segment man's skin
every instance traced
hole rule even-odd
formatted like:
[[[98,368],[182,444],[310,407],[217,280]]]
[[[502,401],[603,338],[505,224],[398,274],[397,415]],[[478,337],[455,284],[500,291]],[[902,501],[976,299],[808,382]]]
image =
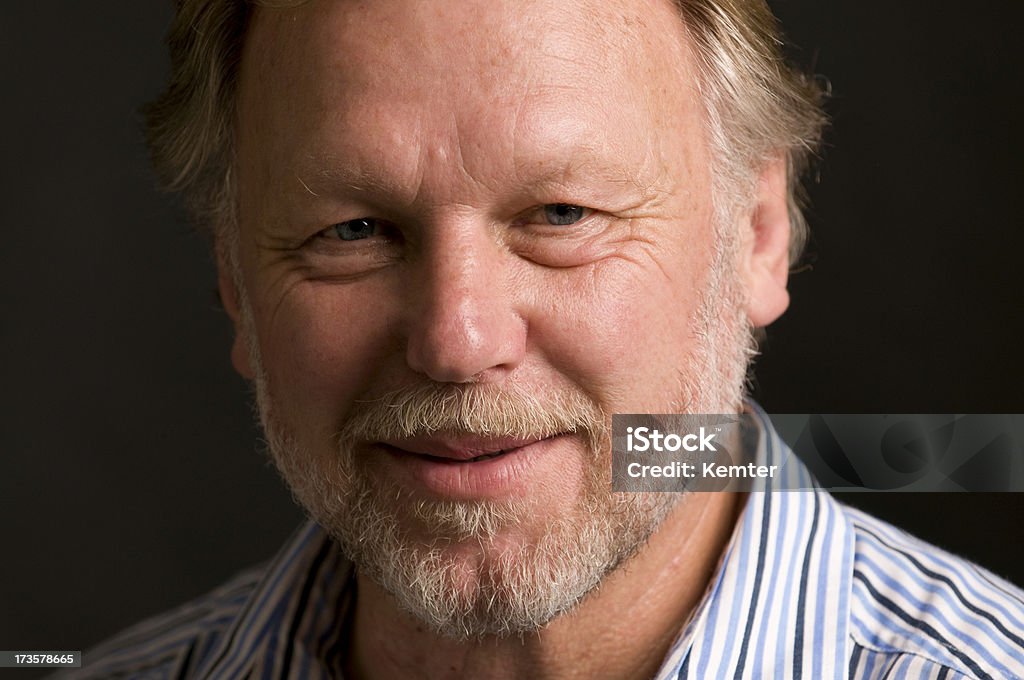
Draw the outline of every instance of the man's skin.
[[[254,377],[237,283],[243,285],[276,410],[302,437],[302,445],[327,457],[351,403],[415,380],[445,383],[515,381],[537,391],[572,383],[611,412],[669,412],[681,402],[679,374],[695,343],[692,320],[710,271],[714,246],[711,155],[693,61],[683,27],[669,0],[375,0],[371,2],[315,0],[292,10],[257,9],[243,53],[237,115],[238,277],[221,261],[221,292],[238,331],[232,360],[243,376]],[[440,637],[400,610],[390,595],[360,576],[346,678],[638,678],[651,676],[700,599],[730,537],[744,499],[733,494],[696,494],[681,501],[640,553],[614,572],[579,607],[534,634],[460,642]],[[398,458],[377,463],[372,473],[392,475],[416,494],[462,500],[527,497],[536,502],[533,520],[504,530],[497,542],[528,545],[559,514],[575,512],[587,456],[579,439],[564,435],[528,463],[482,480],[473,473],[441,485],[426,484]],[[757,192],[736,220],[740,244],[736,266],[749,324],[764,327],[785,310],[788,237],[784,165],[778,161],[758,170]],[[367,239],[342,241],[331,226],[362,218],[377,218]],[[569,226],[550,226],[544,205],[583,205],[582,219]],[[446,548],[469,555],[484,548],[471,541]]]

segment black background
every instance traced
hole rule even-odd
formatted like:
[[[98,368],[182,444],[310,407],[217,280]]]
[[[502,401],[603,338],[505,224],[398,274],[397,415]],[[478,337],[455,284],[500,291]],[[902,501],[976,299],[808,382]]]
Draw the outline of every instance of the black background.
[[[246,384],[233,374],[228,359],[230,328],[215,304],[213,267],[203,239],[191,233],[173,200],[155,193],[139,131],[137,106],[157,94],[168,69],[162,40],[171,12],[164,3],[110,0],[103,2],[6,2],[0,5],[0,72],[2,76],[0,198],[0,649],[85,649],[120,628],[208,590],[236,571],[273,555],[301,517],[260,451]],[[771,330],[756,372],[754,393],[768,412],[823,413],[1024,412],[1019,353],[1024,302],[1021,185],[1019,3],[899,2],[780,0],[773,3],[794,45],[793,57],[830,78],[832,124],[810,215],[814,235],[804,269],[791,278],[792,308]],[[1021,583],[1023,494],[858,494],[852,501]]]

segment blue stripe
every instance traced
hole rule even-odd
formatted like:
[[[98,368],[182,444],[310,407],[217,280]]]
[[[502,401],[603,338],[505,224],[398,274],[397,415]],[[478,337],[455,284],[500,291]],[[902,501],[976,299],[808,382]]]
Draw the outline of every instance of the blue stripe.
[[[161,617],[145,622],[129,630],[90,653],[101,656],[102,662],[96,669],[118,665],[130,664],[142,654],[148,654],[154,642],[163,638],[181,639],[182,635],[196,635],[192,630],[204,630],[233,621],[237,616],[237,612],[243,602],[238,595],[234,600],[221,601],[222,591],[216,591],[211,596],[212,602],[192,602]]]
[[[194,664],[193,663],[194,670],[201,668],[205,663],[212,651],[215,650],[221,636],[219,635],[210,635],[203,638],[200,643]],[[191,676],[195,677],[198,673],[192,673]]]
[[[854,511],[857,516],[856,525],[859,529],[863,524],[866,532],[869,526],[879,535],[886,535],[894,545],[899,544],[906,549],[927,550],[927,557],[949,572],[957,575],[962,579],[961,583],[979,603],[997,610],[1004,617],[1013,621],[1016,627],[1024,629],[1024,601],[1019,600],[1020,592],[1015,598],[1010,585],[1003,582],[1002,586],[984,576],[985,572],[974,565],[922,543],[917,548],[906,544],[917,540],[897,529],[857,511]],[[1008,600],[1003,603],[980,590],[972,588],[972,583],[978,580],[966,577],[973,572]],[[1012,605],[1014,609],[1009,609],[1006,605]]]
[[[318,658],[326,660],[325,667],[329,669],[340,667],[342,663],[342,656],[348,643],[348,631],[353,627],[354,607],[355,570],[344,558],[339,551],[338,555],[339,563],[339,575],[343,578],[337,587],[338,591],[330,602],[326,606],[335,612],[337,618],[332,618],[326,622],[324,634],[321,638],[317,652]]]
[[[309,524],[300,529],[298,539],[293,542],[289,551],[281,557],[281,562],[274,565],[270,582],[259,589],[260,596],[255,602],[251,601],[252,607],[242,613],[236,627],[225,641],[222,650],[212,662],[212,668],[222,667],[218,672],[225,672],[226,668],[236,665],[240,656],[247,660],[251,658],[255,643],[273,623],[273,618],[281,603],[275,602],[267,606],[272,597],[282,597],[278,589],[287,574],[292,568],[314,537],[319,537],[319,533],[315,525]],[[250,637],[252,629],[257,625],[255,615],[269,610],[270,615],[258,630],[254,639]],[[243,646],[239,642],[244,639],[251,640]]]
[[[877,662],[880,658],[879,655],[872,653],[868,653],[864,659],[864,664],[862,672],[858,677],[869,678],[875,674],[875,667]]]
[[[332,546],[326,540],[321,549],[312,563],[300,593],[285,642],[285,649],[281,665],[282,679],[287,680],[294,651],[294,645],[299,627],[303,620],[311,594],[323,563],[325,562]]]
[[[688,677],[689,673],[689,669],[690,655],[687,653],[684,658],[683,662],[677,677],[680,680],[684,680]]]
[[[883,680],[888,680],[896,667],[900,659],[898,656],[893,658],[890,662],[888,667],[882,679]]]
[[[824,625],[828,617],[825,611],[826,591],[831,588],[838,588],[843,592],[846,579],[839,579],[838,583],[831,583],[830,563],[825,555],[819,561],[817,585],[814,633],[814,650],[822,650],[826,649],[824,638]],[[825,654],[815,652],[812,656],[812,667],[813,677],[817,678],[822,676],[822,670]],[[822,542],[827,546],[833,546],[833,532],[835,524],[831,517],[826,518],[825,533]],[[820,501],[819,492],[815,492],[816,503]],[[813,550],[813,545],[809,543],[808,550]],[[837,663],[836,668],[841,668],[843,664]],[[825,512],[823,508],[820,512]]]
[[[192,670],[191,665],[196,651],[196,647],[198,643],[198,639],[193,639],[187,648],[183,656],[178,663],[179,667],[179,671],[176,675],[179,680],[186,680],[190,675]]]
[[[855,676],[855,674],[858,669],[859,662],[864,649],[859,646],[855,646],[854,651],[850,658],[849,665],[849,675],[851,678]]]
[[[1000,621],[991,614],[970,602],[963,594],[956,584],[948,577],[930,569],[911,553],[888,543],[866,527],[860,527],[858,531],[873,538],[881,545],[908,559],[921,573],[930,578],[946,584],[962,605],[975,614],[987,620],[1003,634],[1021,648],[1024,648],[1024,639],[1012,632]],[[947,592],[936,585],[926,586],[930,592],[937,593],[944,597],[952,605]],[[1006,618],[1016,619],[1011,613],[1000,606],[1002,615]],[[910,572],[918,584],[925,585],[924,580],[917,574]],[[965,587],[970,587],[969,583],[964,583]]]
[[[892,635],[901,641],[911,637],[912,631],[901,622],[881,611],[872,611],[877,617],[871,621],[864,621],[856,618],[851,621],[851,634],[855,644],[861,644],[857,637],[861,638],[866,645],[874,651],[890,654],[899,654],[908,651],[892,644]],[[865,601],[871,602],[870,596],[865,594],[860,597]],[[915,652],[923,655],[927,650],[919,649]],[[947,658],[942,658],[943,663],[948,662]]]
[[[92,671],[103,671],[108,668],[142,666],[151,666],[153,657],[160,657],[173,654],[176,659],[178,651],[191,643],[198,633],[204,633],[209,629],[205,628],[198,629],[185,627],[174,631],[170,634],[161,636],[147,641],[134,648],[119,649],[116,656],[106,657],[96,666],[91,666]],[[235,618],[229,615],[210,622],[210,626],[230,624]]]
[[[875,599],[909,626],[919,629],[947,648],[949,652],[955,656],[966,666],[980,678],[992,678],[980,668],[975,661],[953,646],[931,626],[925,622],[914,619],[897,605],[883,595],[859,572],[854,570],[854,578],[864,584]]]
[[[719,600],[716,598],[708,609],[708,619],[706,623],[705,629],[707,633],[707,638],[697,665],[697,678],[703,678],[708,677],[707,670],[713,648],[714,635],[718,628],[718,622]],[[741,550],[744,554],[748,549],[749,541],[744,541]],[[742,553],[738,559],[741,565],[747,561]],[[730,547],[730,556],[732,556],[732,548]]]
[[[944,613],[929,602],[923,601],[912,594],[902,584],[888,575],[885,570],[873,561],[869,555],[865,554],[858,559],[858,563],[871,567],[874,573],[870,578],[883,584],[892,591],[900,595],[912,603],[917,612],[925,613],[929,615],[946,629],[953,632],[958,628],[949,621]],[[965,647],[969,647],[989,664],[994,667],[1001,667],[1000,663],[992,657],[987,649],[971,636],[965,636],[961,638]],[[868,578],[868,574],[860,570],[855,570],[855,577],[859,575]],[[984,641],[990,643],[998,643],[999,640],[990,636]],[[944,595],[948,602],[948,594],[930,592],[934,594]],[[1013,653],[1012,649],[1004,648],[1008,655]],[[907,612],[911,616],[917,617],[915,612]],[[1008,669],[1003,668],[1004,672],[1009,673]],[[915,578],[912,573],[910,578]]]
[[[1011,590],[1004,581],[1001,585],[999,580],[993,580],[992,575],[984,569],[977,567],[977,565],[970,564],[968,565],[974,573],[994,589],[998,591],[1009,599],[1013,600],[1024,612],[1024,595],[1018,590]],[[1000,603],[996,602],[995,605],[1005,612]]]
[[[734,676],[737,680],[741,677],[745,665],[749,641],[759,601],[759,596],[762,583],[760,576],[763,572],[768,539],[769,520],[773,493],[769,491],[763,493],[764,499],[764,520],[762,524],[758,548],[756,572],[759,577],[755,578],[753,590],[750,598],[751,610],[748,614],[739,656]]]
[[[852,584],[848,576],[853,570],[855,547],[854,533],[852,527],[846,519],[838,513],[838,507],[833,503],[829,503],[829,527],[825,537],[824,544],[826,550],[831,551],[835,549],[834,541],[841,546],[841,555],[835,576],[839,581],[837,586],[839,593],[839,610],[837,614],[837,620],[843,625],[848,625],[851,610]],[[844,644],[837,644],[834,651],[834,667],[838,669],[843,667],[845,659],[846,649]],[[852,640],[845,637],[843,641],[852,644]],[[838,536],[838,540],[833,537],[833,530]]]
[[[802,678],[803,649],[804,645],[804,630],[806,601],[813,540],[817,531],[819,516],[819,500],[815,493],[813,516],[809,539],[804,549],[804,556],[801,571],[797,609],[797,618],[795,626],[795,638],[793,668],[793,679],[798,680]]]
[[[919,569],[921,573],[906,570],[910,577],[930,594],[938,596],[953,609],[957,609],[957,602],[963,605],[967,610],[991,624],[1004,636],[1017,645],[1013,647],[993,636],[993,641],[1001,643],[1000,645],[1007,654],[1019,653],[1024,647],[1024,639],[1014,633],[990,613],[968,601],[954,582],[946,576],[930,570],[911,554],[888,544],[866,528],[860,528],[860,533],[867,534],[876,540],[879,544],[908,559]],[[984,622],[975,617],[971,623],[980,628],[984,628]],[[872,563],[880,572],[882,567]],[[939,583],[947,585],[948,589],[941,587]],[[935,581],[925,580],[924,575]]]

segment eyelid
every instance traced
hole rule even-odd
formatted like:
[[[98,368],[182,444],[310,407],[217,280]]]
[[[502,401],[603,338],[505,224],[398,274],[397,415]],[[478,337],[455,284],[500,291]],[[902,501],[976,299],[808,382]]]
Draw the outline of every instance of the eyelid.
[[[311,239],[323,239],[348,243],[353,243],[360,240],[367,240],[378,237],[385,236],[390,236],[395,230],[394,224],[382,218],[369,216],[361,216],[337,221],[313,234]],[[344,224],[359,221],[368,221],[373,222],[378,233],[376,233],[363,239],[355,239],[351,241],[347,241],[341,237],[337,232],[338,227]]]
[[[513,224],[517,226],[534,226],[556,230],[563,230],[586,222],[595,215],[603,211],[582,204],[569,201],[553,201],[536,205],[523,212],[515,219]],[[311,235],[311,240],[321,239],[346,243],[353,243],[386,237],[393,237],[397,231],[396,225],[387,219],[371,216],[359,216],[337,221]],[[337,227],[343,224],[361,220],[373,221],[377,228],[377,233],[364,239],[347,241],[339,236],[337,232]],[[560,205],[569,206],[582,209],[582,215],[576,222],[566,225],[550,224],[545,217],[545,210],[550,207]]]
[[[554,201],[534,206],[520,214],[516,220],[516,224],[521,226],[528,225],[538,225],[544,227],[559,228],[563,229],[580,224],[584,222],[600,211],[582,204],[569,201]],[[560,205],[570,206],[583,209],[583,214],[577,222],[569,225],[554,225],[546,222],[544,218],[544,212],[546,208]]]

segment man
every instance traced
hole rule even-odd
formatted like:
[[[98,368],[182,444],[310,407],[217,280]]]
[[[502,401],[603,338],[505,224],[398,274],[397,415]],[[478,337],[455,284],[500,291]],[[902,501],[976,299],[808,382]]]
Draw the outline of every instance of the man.
[[[174,73],[169,91],[149,111],[156,164],[213,234],[219,259],[221,296],[237,330],[232,362],[256,386],[261,417],[276,464],[312,519],[271,564],[164,618],[144,623],[86,657],[85,675],[232,677],[263,676],[378,678],[598,677],[1014,677],[1024,675],[1024,604],[1014,587],[837,504],[822,492],[624,494],[611,492],[610,425],[613,413],[752,413],[761,426],[748,452],[762,463],[789,461],[788,474],[802,476],[756,407],[742,401],[753,330],[772,323],[787,307],[786,276],[803,237],[795,180],[817,142],[821,123],[815,90],[780,64],[769,11],[758,2],[659,0],[277,2],[182,1],[172,39]]]

